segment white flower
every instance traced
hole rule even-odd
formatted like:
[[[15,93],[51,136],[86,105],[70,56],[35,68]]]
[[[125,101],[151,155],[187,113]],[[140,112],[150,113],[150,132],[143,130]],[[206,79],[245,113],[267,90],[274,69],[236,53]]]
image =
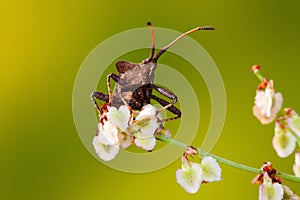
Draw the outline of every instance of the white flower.
[[[281,200],[283,199],[283,195],[284,193],[282,185],[278,183],[272,183],[272,179],[269,177],[267,172],[265,172],[264,175],[264,180],[262,184],[260,185],[259,192],[259,200]]]
[[[113,159],[118,153],[120,148],[124,149],[131,145],[133,141],[133,136],[129,135],[127,131],[128,126],[131,122],[131,115],[130,111],[127,106],[122,105],[119,109],[113,107],[109,107],[107,112],[103,113],[100,117],[100,121],[98,125],[98,135],[94,137],[93,144],[96,152],[102,160],[107,161]]]
[[[204,181],[209,182],[217,181],[221,180],[221,169],[219,165],[215,159],[209,156],[208,157],[204,157],[202,160],[201,166],[202,170],[202,177]]]
[[[262,124],[267,124],[273,121],[281,108],[283,100],[282,96],[279,92],[275,94],[275,91],[273,85],[273,81],[271,80],[272,81],[268,82],[267,88],[263,91],[257,91],[255,99],[255,104],[253,107],[253,114],[259,119]]]
[[[300,177],[300,152],[296,152],[295,155],[295,164],[293,165],[293,169],[295,176]]]
[[[102,160],[107,161],[114,159],[117,154],[118,154],[119,150],[119,146],[118,144],[114,145],[106,145],[101,142],[100,141],[98,136],[95,136],[93,140],[93,145],[95,149],[95,150],[98,155]]]
[[[109,121],[110,121],[117,126],[120,130],[124,132],[127,128],[129,124],[131,115],[130,116],[130,111],[127,106],[123,105],[118,108],[120,109],[118,109],[115,107],[109,107],[108,111],[106,114],[107,117]]]
[[[151,104],[147,104],[149,105],[144,106],[142,110],[138,115],[136,118],[135,122],[133,124],[133,129],[135,129],[134,134],[135,138],[134,142],[137,146],[149,151],[153,149],[156,143],[155,135],[156,131],[160,126],[159,118],[159,114],[157,117],[156,113],[157,109],[153,106]]]
[[[296,146],[296,138],[293,136],[294,135],[284,128],[283,129],[280,125],[280,122],[276,122],[275,127],[275,134],[272,141],[273,145],[274,148],[279,157],[286,157],[290,155],[294,150]]]
[[[196,193],[199,189],[202,182],[210,182],[217,181],[221,180],[221,169],[219,165],[215,159],[211,157],[204,157],[201,164],[194,163],[187,160],[187,159],[184,155],[182,158],[182,165],[181,169],[177,170],[176,173],[176,177],[177,181],[187,192],[192,193]]]
[[[193,163],[186,160],[186,158],[183,158],[182,168],[177,170],[176,173],[176,177],[177,181],[187,192],[191,193],[195,193],[198,191],[203,180],[202,177],[202,169],[200,164]]]

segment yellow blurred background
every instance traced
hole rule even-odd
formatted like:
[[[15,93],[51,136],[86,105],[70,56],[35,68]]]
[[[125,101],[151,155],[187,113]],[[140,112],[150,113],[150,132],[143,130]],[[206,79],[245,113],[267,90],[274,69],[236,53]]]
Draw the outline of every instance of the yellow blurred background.
[[[94,47],[112,35],[129,29],[146,26],[146,22],[151,20],[154,26],[172,29],[183,32],[200,25],[210,25],[216,27],[216,31],[208,33],[195,33],[190,36],[201,44],[215,61],[223,78],[227,96],[227,115],[222,135],[212,152],[220,156],[255,167],[260,167],[263,161],[271,161],[278,170],[292,173],[293,156],[283,159],[278,158],[272,147],[271,140],[273,136],[273,124],[262,126],[252,115],[253,101],[258,80],[250,71],[252,64],[261,64],[263,74],[275,80],[275,88],[283,93],[285,106],[292,107],[300,113],[300,97],[298,88],[300,59],[299,54],[300,46],[299,9],[300,3],[276,1],[240,1],[236,0],[226,1],[159,1],[155,0],[146,2],[136,1],[20,1],[8,3],[2,2],[0,7],[1,27],[1,69],[0,78],[1,100],[0,177],[0,199],[224,199],[258,199],[258,186],[250,183],[255,174],[242,171],[222,165],[223,173],[221,182],[202,185],[199,192],[193,195],[187,193],[176,183],[175,172],[181,165],[178,161],[159,171],[142,174],[132,174],[116,171],[105,166],[96,160],[82,145],[75,128],[72,115],[72,90],[77,71],[85,58]],[[176,67],[184,65],[185,61],[170,53],[161,58],[161,62]],[[141,51],[135,56],[130,54],[121,58],[137,62],[148,57],[148,51]],[[201,118],[204,130],[209,122],[209,110],[202,107]],[[208,93],[196,94],[202,101],[200,105],[210,104]],[[300,193],[300,184],[283,182]],[[199,146],[203,138],[201,134],[195,140],[194,144]]]

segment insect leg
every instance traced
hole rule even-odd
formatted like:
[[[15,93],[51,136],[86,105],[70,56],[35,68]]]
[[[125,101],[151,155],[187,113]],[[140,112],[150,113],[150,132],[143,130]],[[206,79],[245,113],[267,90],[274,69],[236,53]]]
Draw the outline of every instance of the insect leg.
[[[170,102],[166,102],[168,103],[163,102],[164,100],[162,102],[166,105],[162,105],[164,106],[158,110],[157,113],[161,112],[162,110],[167,109],[173,106],[177,101],[177,96],[175,94],[168,90],[164,88],[151,84],[150,86],[158,92],[168,98],[172,99],[174,101]],[[180,113],[179,117],[181,116],[181,112],[177,109]]]
[[[172,105],[173,106],[168,107],[167,110],[168,110],[174,114],[178,116],[176,116],[174,117],[161,120],[163,122],[174,120],[175,120],[181,117],[181,111],[179,109]],[[153,99],[163,106],[165,106],[169,104],[169,102],[165,101],[165,100],[158,97],[154,95],[150,95],[150,98]]]
[[[110,84],[110,80],[111,78],[116,82],[118,82],[120,79],[121,78],[117,75],[113,73],[112,73],[108,75],[107,78],[107,82],[109,97],[109,103],[113,102],[112,101],[112,92]]]
[[[101,92],[96,92],[96,91],[92,93],[91,98],[93,103],[95,107],[98,111],[100,114],[101,109],[98,105],[96,101],[96,99],[97,99],[107,102],[109,101],[109,95],[107,94],[105,94]]]

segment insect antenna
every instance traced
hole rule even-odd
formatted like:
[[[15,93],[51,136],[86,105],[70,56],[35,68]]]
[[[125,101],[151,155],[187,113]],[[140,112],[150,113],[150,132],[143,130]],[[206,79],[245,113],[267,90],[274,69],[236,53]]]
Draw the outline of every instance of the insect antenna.
[[[197,27],[184,33],[175,39],[167,45],[160,50],[153,59],[153,62],[157,62],[157,61],[162,54],[168,50],[172,45],[185,36],[196,31],[201,30],[215,30],[215,28],[210,26],[204,26],[202,27]]]
[[[154,56],[155,50],[155,45],[154,34],[154,30],[151,22],[148,22],[147,24],[149,27],[151,31],[152,45],[152,46],[149,58],[143,61],[144,65],[145,64],[152,61]]]

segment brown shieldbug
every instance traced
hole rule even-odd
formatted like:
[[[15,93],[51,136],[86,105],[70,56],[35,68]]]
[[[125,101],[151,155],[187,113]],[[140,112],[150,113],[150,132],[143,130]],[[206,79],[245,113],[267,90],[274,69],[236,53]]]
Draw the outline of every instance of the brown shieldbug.
[[[101,108],[97,104],[96,99],[104,101],[109,105],[116,107],[126,104],[133,110],[141,110],[142,107],[150,103],[151,98],[156,101],[163,106],[163,107],[158,110],[158,113],[165,109],[167,109],[171,112],[177,116],[170,118],[162,120],[167,121],[176,119],[181,117],[181,111],[173,105],[177,102],[177,96],[170,91],[154,84],[153,85],[154,77],[154,72],[157,66],[157,62],[160,56],[165,52],[175,43],[180,39],[185,36],[193,32],[200,30],[214,30],[214,28],[210,26],[198,27],[184,33],[175,39],[163,48],[155,55],[154,31],[151,23],[148,22],[151,32],[152,38],[152,46],[150,56],[145,60],[140,63],[133,63],[125,61],[117,61],[116,66],[119,75],[112,73],[107,76],[108,95],[101,92],[93,92],[91,96],[93,102],[97,110],[101,113]],[[164,96],[172,100],[173,101],[169,102],[156,96],[151,93],[153,89],[155,90]],[[112,91],[110,85],[110,79],[113,79],[116,83],[114,90]]]

